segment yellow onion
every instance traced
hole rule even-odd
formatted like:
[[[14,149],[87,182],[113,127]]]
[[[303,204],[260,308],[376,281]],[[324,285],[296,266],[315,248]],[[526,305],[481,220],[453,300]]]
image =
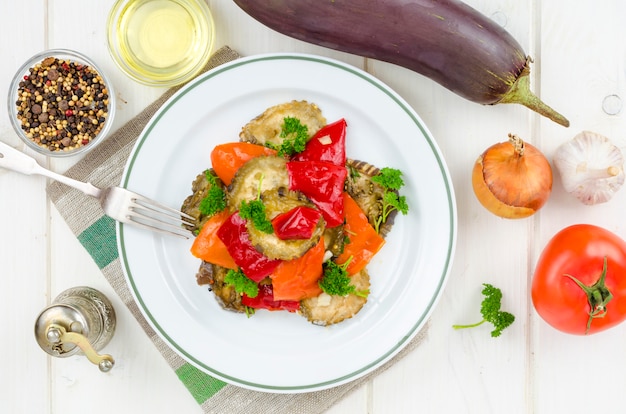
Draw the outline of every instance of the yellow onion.
[[[525,218],[537,212],[547,201],[551,192],[553,179],[552,169],[546,157],[535,147],[525,142],[515,135],[509,133],[509,141],[496,144],[488,148],[476,161],[473,169],[472,178],[473,189],[477,198],[484,207],[497,216],[507,218]]]

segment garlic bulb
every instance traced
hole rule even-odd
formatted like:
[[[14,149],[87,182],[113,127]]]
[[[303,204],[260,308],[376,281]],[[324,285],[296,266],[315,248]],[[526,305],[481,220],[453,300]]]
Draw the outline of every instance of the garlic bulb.
[[[585,131],[575,136],[571,141],[563,144],[557,149],[554,158],[554,163],[560,175],[563,186],[567,192],[571,193],[585,204],[590,205],[609,201],[624,183],[625,176],[623,167],[624,158],[620,149],[610,142],[608,138],[593,132]]]

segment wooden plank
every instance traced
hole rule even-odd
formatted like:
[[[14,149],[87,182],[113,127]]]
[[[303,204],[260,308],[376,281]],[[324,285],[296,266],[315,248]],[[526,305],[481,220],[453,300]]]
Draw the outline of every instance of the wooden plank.
[[[458,244],[451,275],[443,296],[432,316],[427,341],[413,352],[404,363],[392,368],[374,381],[374,412],[415,412],[418,406],[420,412],[521,412],[525,404],[526,379],[524,374],[527,362],[526,283],[528,264],[525,258],[533,219],[513,221],[495,217],[478,203],[471,187],[471,171],[476,158],[491,145],[507,140],[507,134],[511,132],[530,138],[529,110],[517,105],[481,106],[463,99],[433,82],[406,70],[373,63],[373,73],[399,91],[416,110],[430,129],[447,162],[455,188],[458,211]],[[467,331],[453,331],[452,324],[477,322],[481,320],[480,309],[482,283],[490,283],[502,289],[504,296],[503,306],[518,317],[515,324],[499,338],[490,338],[490,327],[486,325]],[[487,16],[497,19],[528,50],[532,42],[530,29],[533,16],[530,5],[512,1],[465,1]],[[520,407],[520,411],[511,411],[511,407]]]
[[[591,130],[606,135],[620,148],[624,148],[626,138],[623,133],[626,126],[623,110],[616,115],[609,115],[602,110],[605,97],[615,94],[624,99],[626,50],[623,40],[626,34],[622,19],[626,12],[623,1],[599,2],[584,0],[566,7],[558,2],[541,1],[541,94],[556,104],[570,119],[572,125],[568,130],[543,121],[539,128],[543,150],[551,159],[558,146],[583,130]],[[533,360],[533,391],[535,412],[583,412],[598,409],[598,400],[593,396],[595,385],[601,383],[602,406],[609,412],[619,412],[626,401],[624,392],[625,380],[618,374],[626,368],[621,345],[626,339],[626,332],[622,326],[606,332],[587,337],[580,337],[564,334],[550,327],[531,309]],[[556,232],[571,224],[588,223],[599,225],[625,238],[626,228],[622,219],[626,193],[622,189],[609,203],[586,207],[564,191],[557,174],[552,198],[541,216],[541,225],[533,244],[533,263],[537,260],[542,248]]]
[[[0,405],[3,411],[15,413],[37,412],[48,413],[50,408],[48,402],[50,391],[48,384],[49,372],[48,358],[36,343],[33,331],[35,321],[39,313],[46,305],[49,299],[47,294],[50,277],[47,244],[48,220],[45,214],[47,204],[44,189],[45,181],[38,177],[28,177],[0,169],[0,209],[2,213],[1,236],[4,241],[0,250],[0,271],[3,280],[0,292],[0,312],[3,316],[3,339],[0,343],[0,353],[3,357],[3,373],[0,377]],[[0,2],[0,25],[3,37],[16,39],[23,30],[24,16],[28,17],[33,24],[29,26],[29,34],[17,41],[15,47],[4,39],[0,44],[0,54],[3,58],[4,64],[0,66],[0,141],[23,150],[23,145],[8,122],[6,98],[11,80],[18,68],[29,58],[45,46],[45,2],[32,0],[16,3]]]
[[[50,402],[53,412],[79,413],[87,407],[94,412],[177,412],[200,413],[201,409],[160,354],[107,282],[91,258],[80,244],[52,205],[50,234],[51,270],[54,277],[51,289],[52,296],[69,287],[85,285],[98,289],[111,300],[117,314],[117,326],[115,336],[102,352],[110,353],[116,359],[116,366],[108,374],[103,374],[83,356],[52,360],[52,397]],[[69,48],[86,54],[102,67],[110,78],[116,90],[117,109],[113,131],[121,126],[164,92],[165,88],[148,87],[135,82],[120,71],[111,58],[106,47],[106,17],[114,2],[110,0],[83,5],[69,0],[50,2],[49,18],[50,48]],[[71,158],[52,162],[52,168],[61,172],[73,165],[78,159]],[[85,21],[86,11],[90,17],[90,24],[77,26],[72,22]],[[101,400],[101,404],[94,406],[94,398]],[[71,253],[71,261],[64,258]]]

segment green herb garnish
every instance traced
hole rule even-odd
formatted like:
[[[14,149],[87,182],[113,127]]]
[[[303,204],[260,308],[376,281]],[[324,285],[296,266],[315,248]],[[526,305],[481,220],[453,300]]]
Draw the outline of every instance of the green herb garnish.
[[[247,277],[241,270],[236,270],[230,269],[224,279],[224,282],[228,284],[233,286],[236,292],[240,294],[245,294],[251,298],[255,298],[258,294],[258,284],[252,280]]]
[[[409,208],[405,196],[400,196],[397,192],[404,184],[401,171],[396,169],[386,167],[381,169],[379,174],[371,178],[372,182],[377,183],[385,189],[385,193],[383,195],[383,206],[382,211],[375,224],[375,229],[378,233],[380,229],[380,225],[386,222],[390,213],[395,210],[399,211],[405,216],[408,212]]]
[[[360,177],[361,174],[360,173],[356,168],[352,166],[348,166],[349,176],[353,181]]]
[[[354,285],[350,284],[351,280],[346,270],[352,258],[349,258],[344,264],[339,265],[333,261],[327,261],[324,265],[324,274],[318,284],[324,292],[330,295],[334,295],[345,296],[352,293],[358,296],[365,297],[369,294],[369,291],[357,291]]]
[[[283,139],[282,143],[279,147],[275,148],[278,152],[278,156],[291,156],[304,150],[309,137],[307,126],[301,123],[299,119],[294,117],[285,117],[283,123],[280,135]]]
[[[266,210],[265,206],[260,197],[260,194],[263,177],[262,176],[259,182],[257,198],[250,201],[242,200],[239,210],[239,214],[241,218],[251,221],[255,228],[265,233],[270,234],[274,233],[274,230],[271,221],[267,219]]]
[[[251,307],[247,306],[244,306],[244,311],[246,315],[248,318],[252,317],[255,313],[255,309]]]
[[[476,327],[486,322],[491,323],[495,328],[491,333],[491,337],[499,337],[502,331],[513,323],[515,319],[514,315],[500,310],[501,306],[502,293],[500,289],[488,284],[483,284],[484,287],[482,293],[485,297],[482,302],[480,311],[483,317],[483,320],[477,323],[468,325],[453,325],[453,329],[460,329]]]
[[[216,176],[212,174],[210,170],[206,170],[205,173],[206,178],[209,183],[210,187],[206,196],[201,201],[199,205],[200,213],[206,216],[211,216],[225,209],[226,207],[226,194],[220,185]]]
[[[257,199],[248,202],[244,200],[242,202],[239,210],[239,214],[243,219],[250,220],[255,228],[267,234],[272,234],[274,231],[271,221],[268,220],[266,215],[265,206],[262,201]]]

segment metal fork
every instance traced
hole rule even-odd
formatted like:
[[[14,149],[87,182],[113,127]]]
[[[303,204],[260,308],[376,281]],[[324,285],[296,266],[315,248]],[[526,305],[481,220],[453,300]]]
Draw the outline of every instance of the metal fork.
[[[121,187],[98,188],[91,184],[76,180],[49,170],[39,165],[35,159],[0,141],[0,167],[28,175],[36,174],[50,178],[69,186],[97,199],[106,215],[122,223],[131,225],[161,233],[186,238],[192,237],[190,231],[182,226],[193,226],[195,220],[193,217]]]

